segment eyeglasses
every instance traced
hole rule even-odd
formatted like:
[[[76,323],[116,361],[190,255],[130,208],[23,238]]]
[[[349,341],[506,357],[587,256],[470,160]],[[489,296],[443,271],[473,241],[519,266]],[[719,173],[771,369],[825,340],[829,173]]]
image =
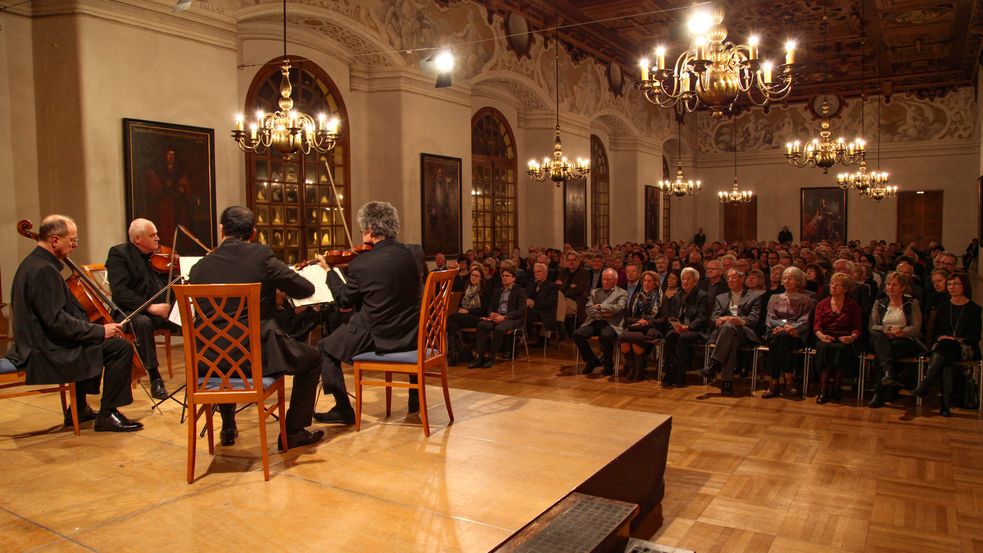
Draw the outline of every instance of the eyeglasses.
[[[56,237],[69,241],[71,245],[76,246],[80,243],[78,237],[68,238],[62,235],[55,235]]]

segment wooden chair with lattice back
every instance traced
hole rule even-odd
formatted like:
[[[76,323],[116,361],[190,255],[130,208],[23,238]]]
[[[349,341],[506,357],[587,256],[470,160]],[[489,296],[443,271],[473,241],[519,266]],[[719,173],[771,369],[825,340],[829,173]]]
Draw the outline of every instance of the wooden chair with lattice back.
[[[264,477],[269,480],[269,460],[266,425],[267,418],[276,412],[279,418],[280,436],[286,436],[285,417],[284,376],[264,378],[260,337],[260,283],[243,284],[221,284],[179,285],[174,288],[181,316],[186,368],[188,419],[188,453],[187,480],[190,484],[194,478],[197,431],[197,421],[205,414],[209,453],[214,455],[213,405],[255,403],[257,407]],[[266,401],[275,394],[276,402],[268,407]]]
[[[446,338],[446,324],[452,285],[457,271],[453,269],[428,274],[421,305],[417,345],[417,350],[395,353],[366,352],[353,357],[356,392],[355,420],[356,430],[360,430],[363,390],[363,386],[382,386],[386,388],[386,416],[391,415],[392,388],[417,389],[419,394],[420,416],[425,435],[430,436],[425,383],[426,376],[440,377],[443,393],[450,422],[454,420],[447,381]],[[393,373],[414,375],[418,378],[416,384],[392,380]],[[384,380],[364,380],[365,372],[384,372]]]
[[[108,273],[104,263],[93,263],[80,266],[89,278],[98,285],[107,298],[112,298],[111,288],[109,284]],[[154,331],[155,344],[164,348],[165,352],[165,356],[169,379],[173,379],[173,372],[171,342],[171,331],[168,329],[159,329]],[[163,342],[156,342],[157,338],[163,338]]]

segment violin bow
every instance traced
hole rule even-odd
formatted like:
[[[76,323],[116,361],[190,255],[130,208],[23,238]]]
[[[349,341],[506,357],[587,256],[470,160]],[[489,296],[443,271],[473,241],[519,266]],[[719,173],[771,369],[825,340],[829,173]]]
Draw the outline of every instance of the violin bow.
[[[327,157],[322,157],[322,160],[325,166],[327,175],[333,192],[336,205],[341,215],[344,225],[344,230],[349,242],[349,247],[353,248],[354,246],[348,223],[346,219],[344,210],[341,204],[336,188],[335,182],[333,178],[333,174],[328,162]]]

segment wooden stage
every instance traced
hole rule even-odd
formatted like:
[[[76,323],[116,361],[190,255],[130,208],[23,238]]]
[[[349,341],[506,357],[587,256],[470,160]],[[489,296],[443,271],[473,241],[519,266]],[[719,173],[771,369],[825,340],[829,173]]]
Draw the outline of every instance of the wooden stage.
[[[642,511],[633,526],[638,537],[650,537],[662,522],[661,504],[670,425],[668,416],[572,403],[452,389],[455,423],[449,427],[439,388],[429,387],[432,436],[425,439],[417,416],[405,417],[405,395],[394,397],[394,417],[384,422],[383,391],[368,390],[361,433],[348,428],[313,425],[328,431],[325,441],[313,447],[296,449],[283,456],[271,452],[271,481],[263,482],[254,410],[239,413],[240,436],[233,447],[216,446],[217,457],[209,457],[204,439],[199,440],[197,479],[191,486],[185,482],[186,428],[179,423],[180,407],[172,402],[161,413],[149,413],[149,401],[143,393],[123,412],[147,425],[142,432],[118,435],[93,432],[89,422],[78,439],[62,426],[56,394],[4,401],[0,406],[0,457],[5,475],[0,486],[0,550],[190,551],[207,550],[424,551],[489,551],[573,490],[642,504]],[[176,374],[169,387],[181,380]]]

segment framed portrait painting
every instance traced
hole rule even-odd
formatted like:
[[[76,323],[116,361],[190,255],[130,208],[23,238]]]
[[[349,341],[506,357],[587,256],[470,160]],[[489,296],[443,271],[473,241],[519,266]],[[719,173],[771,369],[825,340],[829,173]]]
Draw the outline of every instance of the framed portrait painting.
[[[171,245],[178,225],[182,225],[210,248],[216,245],[215,169],[214,158],[214,129],[123,118],[124,151],[127,223],[136,218],[145,218],[155,223],[162,244]]]
[[[845,242],[847,238],[847,191],[836,187],[825,187],[821,188],[801,188],[800,217],[800,233],[801,239],[815,242],[823,240]]]
[[[570,244],[575,248],[582,248],[587,246],[587,204],[586,200],[587,192],[587,182],[585,177],[578,179],[568,179],[564,184],[564,242]]]
[[[442,253],[449,257],[461,254],[461,209],[462,193],[461,188],[462,160],[458,158],[422,153],[421,158],[422,226],[422,246],[428,258],[432,258],[437,253]]]

